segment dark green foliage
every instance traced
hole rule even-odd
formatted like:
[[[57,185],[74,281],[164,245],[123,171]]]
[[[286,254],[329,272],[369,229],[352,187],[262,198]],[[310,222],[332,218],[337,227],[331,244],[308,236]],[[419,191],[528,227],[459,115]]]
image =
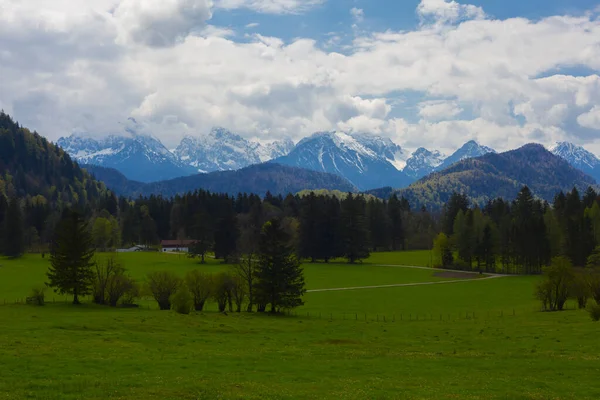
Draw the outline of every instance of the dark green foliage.
[[[572,287],[575,277],[575,273],[571,262],[568,258],[562,257],[557,257],[552,260],[552,264],[544,269],[544,275],[545,279],[539,283],[536,289],[536,296],[542,303],[543,309],[549,311],[562,311],[566,302],[570,296],[569,291]]]
[[[24,243],[24,228],[21,208],[19,200],[15,197],[12,197],[8,205],[4,219],[3,248],[3,255],[14,258],[20,257],[25,252]]]
[[[92,259],[95,253],[93,239],[89,231],[88,226],[80,214],[73,211],[67,211],[57,229],[51,249],[50,261],[51,265],[47,274],[49,281],[47,285],[53,288],[56,293],[73,295],[73,304],[79,304],[79,296],[91,294],[94,275]]]
[[[259,259],[256,270],[255,296],[259,305],[270,305],[270,312],[275,313],[303,305],[302,296],[306,293],[303,271],[298,260],[295,256],[293,248],[289,244],[289,238],[278,219],[269,220],[263,227],[260,240]]]
[[[450,236],[454,233],[454,223],[457,215],[461,210],[463,213],[467,212],[470,203],[466,195],[453,192],[448,202],[444,207],[443,220],[443,232]]]
[[[598,322],[596,321],[600,321],[600,304],[590,304],[587,309],[589,313],[592,320]]]
[[[363,196],[356,196],[349,194],[341,203],[342,236],[343,244],[343,254],[351,264],[368,257],[370,254],[369,245],[369,232],[366,219],[366,203]]]
[[[27,303],[39,306],[41,306],[45,305],[45,292],[46,288],[44,287],[34,287],[31,292],[29,296],[27,298]]]
[[[192,309],[193,305],[193,298],[187,287],[183,286],[182,285],[172,297],[171,300],[173,310],[180,314],[189,314]]]
[[[214,233],[214,250],[216,258],[222,259],[226,262],[232,261],[232,257],[235,255],[237,242],[239,235],[239,231],[236,219],[237,218],[233,202],[233,199],[229,199],[226,197],[219,205],[216,216],[216,221]]]
[[[214,236],[213,225],[211,217],[206,211],[202,210],[197,212],[193,218],[194,222],[191,232],[191,238],[194,242],[189,248],[189,255],[193,258],[199,257],[202,264],[205,264],[205,256],[207,252],[213,249],[214,245]]]

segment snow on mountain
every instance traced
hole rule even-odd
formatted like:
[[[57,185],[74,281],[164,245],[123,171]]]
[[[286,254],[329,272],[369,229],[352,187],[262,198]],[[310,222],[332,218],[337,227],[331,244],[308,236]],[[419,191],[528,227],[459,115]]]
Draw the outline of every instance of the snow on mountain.
[[[129,179],[144,182],[149,182],[163,180],[181,176],[188,175],[193,172],[190,168],[183,164],[157,139],[149,135],[138,134],[128,129],[128,136],[120,136],[112,135],[102,139],[96,139],[73,135],[69,137],[59,139],[57,143],[62,148],[81,164],[90,164],[114,168],[120,171]]]
[[[399,147],[381,140],[381,138],[369,137],[363,134],[354,136],[343,132],[319,132],[300,141],[296,146],[287,156],[276,158],[273,162],[325,172],[334,173],[347,179],[361,190],[366,190],[385,186],[400,187],[404,186],[409,182],[409,178],[389,161],[387,157],[394,157]]]
[[[489,153],[495,153],[495,150],[485,146],[480,145],[480,144],[473,140],[466,143],[454,153],[443,161],[443,163],[436,168],[436,172],[447,168],[453,164],[462,160],[469,158],[474,158],[482,156]]]
[[[550,147],[549,151],[558,156],[564,159],[575,168],[580,170],[593,177],[598,182],[600,182],[600,159],[592,153],[581,147],[568,142],[557,142],[554,146]]]
[[[421,147],[415,151],[407,161],[403,172],[413,179],[417,180],[435,171],[438,167],[442,165],[446,157],[445,155],[436,150],[432,151]]]
[[[275,142],[265,145],[247,140],[223,128],[213,128],[208,135],[195,137],[189,136],[185,137],[173,153],[183,162],[193,167],[199,172],[208,172],[230,170],[235,170],[263,162],[288,154],[295,144],[290,140]]]
[[[379,136],[366,133],[355,133],[351,136],[365,147],[371,150],[380,156],[386,159],[399,170],[402,170],[406,165],[407,159],[410,157],[408,153],[390,139]]]

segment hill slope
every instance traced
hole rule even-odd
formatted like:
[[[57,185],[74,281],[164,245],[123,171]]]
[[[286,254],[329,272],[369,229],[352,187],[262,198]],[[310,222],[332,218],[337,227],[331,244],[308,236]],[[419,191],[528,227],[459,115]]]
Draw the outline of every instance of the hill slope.
[[[150,183],[143,183],[128,180],[124,175],[113,169],[87,165],[86,169],[118,194],[133,197],[140,195],[157,195],[170,196],[200,189],[218,193],[236,194],[241,192],[254,193],[262,196],[268,191],[274,194],[296,193],[306,189],[318,189],[339,190],[345,192],[358,190],[345,179],[335,175],[276,164],[267,163],[255,165],[235,171],[222,171],[205,174],[199,174],[165,181]]]
[[[4,112],[0,112],[0,195],[30,198],[42,195],[44,199],[37,199],[45,204],[62,206],[75,205],[85,207],[98,200],[101,196],[106,194],[106,188],[78,166],[65,151],[51,143],[39,134],[22,127]]]
[[[434,173],[424,178],[405,189],[399,190],[399,194],[406,197],[412,204],[435,208],[446,202],[454,191],[467,194],[475,204],[482,204],[491,198],[501,197],[512,200],[524,185],[528,185],[535,195],[545,200],[551,201],[557,192],[569,190],[575,186],[584,189],[596,183],[593,178],[574,168],[565,160],[547,151],[542,145],[530,144],[519,149],[497,154],[492,152],[477,158],[463,160],[440,172]]]

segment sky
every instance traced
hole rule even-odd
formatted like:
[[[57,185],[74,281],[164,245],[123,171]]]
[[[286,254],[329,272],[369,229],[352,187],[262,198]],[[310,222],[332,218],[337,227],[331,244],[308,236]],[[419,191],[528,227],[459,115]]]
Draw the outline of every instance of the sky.
[[[600,156],[600,2],[587,0],[84,0],[0,0],[0,107],[24,125],[53,140],[73,133],[100,137],[124,132],[129,119],[136,119],[139,131],[155,135],[171,148],[185,135],[202,135],[219,125],[252,140],[270,141],[288,137],[296,141],[317,131],[369,132],[387,137],[410,150],[421,146],[449,153],[471,138],[502,152],[534,141],[546,145],[562,140],[581,145]]]

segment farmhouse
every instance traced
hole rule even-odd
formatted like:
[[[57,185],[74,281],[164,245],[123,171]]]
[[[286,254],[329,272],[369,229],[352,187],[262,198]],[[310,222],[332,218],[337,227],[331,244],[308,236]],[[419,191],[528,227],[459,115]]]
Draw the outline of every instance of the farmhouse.
[[[188,252],[190,246],[196,241],[192,240],[162,240],[161,243],[162,252]]]

